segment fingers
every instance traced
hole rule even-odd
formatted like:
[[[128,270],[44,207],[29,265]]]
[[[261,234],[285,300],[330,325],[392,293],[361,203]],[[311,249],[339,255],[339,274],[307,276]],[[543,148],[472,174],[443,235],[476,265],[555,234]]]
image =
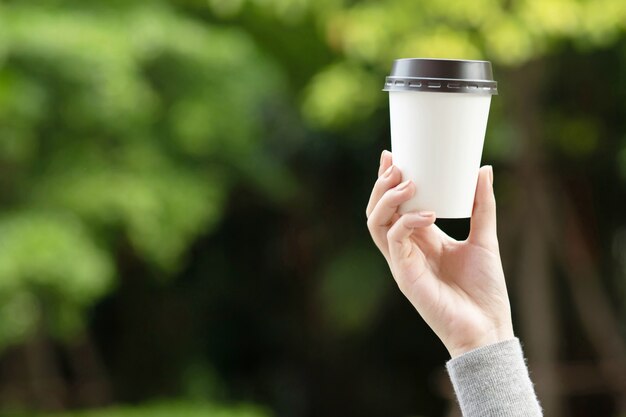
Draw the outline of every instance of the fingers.
[[[381,157],[378,174],[379,178],[385,170],[389,168],[392,164],[392,153],[386,150],[383,150]]]
[[[410,258],[413,254],[413,250],[419,250],[417,245],[413,244],[410,238],[416,231],[416,229],[423,230],[433,224],[436,218],[434,212],[420,212],[418,213],[408,213],[401,216],[389,230],[386,237],[387,239],[390,257],[395,262]]]
[[[496,207],[495,197],[493,191],[493,170],[491,166],[483,166],[479,171],[479,175],[477,185],[471,221],[471,226],[469,238],[470,242],[488,249],[497,249],[498,244],[497,240]]]
[[[367,222],[368,228],[373,239],[377,246],[386,257],[388,255],[387,240],[387,233],[391,225],[397,216],[397,210],[400,204],[410,199],[415,194],[415,186],[411,181],[406,181],[385,192],[374,207],[369,216]]]
[[[380,175],[373,188],[366,210],[366,216],[369,218],[375,207],[386,191],[396,186],[401,182],[402,176],[399,169],[392,165],[391,152],[384,151],[381,157],[381,166],[379,170],[385,169]]]

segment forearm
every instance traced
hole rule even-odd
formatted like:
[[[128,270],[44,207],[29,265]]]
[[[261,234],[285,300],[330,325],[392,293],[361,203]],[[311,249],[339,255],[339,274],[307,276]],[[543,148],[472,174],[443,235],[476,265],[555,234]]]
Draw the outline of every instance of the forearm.
[[[464,417],[539,417],[543,415],[528,373],[520,343],[517,338],[508,340],[479,348],[466,353],[449,361],[446,366],[451,379]]]

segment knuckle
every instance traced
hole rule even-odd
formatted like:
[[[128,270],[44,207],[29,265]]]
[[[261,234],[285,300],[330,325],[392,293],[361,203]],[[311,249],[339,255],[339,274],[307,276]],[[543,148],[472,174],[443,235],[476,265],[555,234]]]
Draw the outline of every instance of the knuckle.
[[[374,187],[375,189],[379,189],[385,187],[385,181],[387,179],[381,176],[382,177],[377,178],[377,179],[374,184]]]
[[[387,231],[386,236],[388,241],[392,241],[394,236],[395,230],[395,225],[394,225]]]
[[[374,221],[374,216],[373,216],[369,215],[371,216],[367,219],[367,226],[371,233],[373,231],[375,226]]]
[[[395,241],[397,236],[400,224],[400,221],[397,221],[387,232],[387,237],[388,241]]]
[[[381,197],[379,201],[379,205],[383,206],[387,206],[388,204],[389,198],[389,194],[390,194],[387,190]]]
[[[392,208],[394,208],[398,206],[402,196],[401,192],[399,192],[394,190],[390,190],[384,194],[380,202],[385,206]]]

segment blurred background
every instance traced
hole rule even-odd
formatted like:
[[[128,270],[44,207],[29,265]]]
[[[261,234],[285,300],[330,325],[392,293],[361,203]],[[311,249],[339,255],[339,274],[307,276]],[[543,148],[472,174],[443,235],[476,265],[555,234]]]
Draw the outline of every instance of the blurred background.
[[[443,366],[449,354],[399,291],[367,232],[364,211],[382,150],[390,147],[387,95],[380,90],[393,59],[401,57],[438,57],[492,60],[500,94],[493,99],[482,163],[494,165],[501,247],[515,321],[546,416],[626,416],[626,0],[203,0],[13,1],[0,1],[0,416],[158,417],[163,416],[276,417],[353,416],[374,417],[459,416]],[[461,240],[467,235],[468,221],[437,221],[446,232]]]

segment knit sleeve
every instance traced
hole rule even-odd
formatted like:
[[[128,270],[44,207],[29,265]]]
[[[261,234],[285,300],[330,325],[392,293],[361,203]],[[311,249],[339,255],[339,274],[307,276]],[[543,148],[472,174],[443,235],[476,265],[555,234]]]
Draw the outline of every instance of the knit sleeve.
[[[446,367],[454,388],[462,413],[464,417],[542,417],[542,411],[535,393],[524,358],[520,342],[517,338],[508,340],[479,348],[468,352],[447,362]]]

